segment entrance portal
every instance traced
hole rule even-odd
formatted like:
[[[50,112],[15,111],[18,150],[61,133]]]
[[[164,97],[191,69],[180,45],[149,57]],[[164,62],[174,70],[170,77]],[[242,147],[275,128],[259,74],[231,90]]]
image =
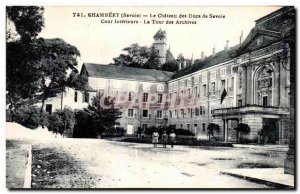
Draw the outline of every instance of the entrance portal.
[[[272,143],[274,144],[278,142],[279,140],[279,123],[278,119],[264,118],[263,121],[263,130],[266,137],[267,142],[265,143]]]

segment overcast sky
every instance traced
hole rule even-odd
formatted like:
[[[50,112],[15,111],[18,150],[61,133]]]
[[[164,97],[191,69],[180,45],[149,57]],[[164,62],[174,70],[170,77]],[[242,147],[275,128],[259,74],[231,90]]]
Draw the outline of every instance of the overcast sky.
[[[48,38],[61,38],[78,48],[81,54],[80,63],[85,62],[90,62],[104,64],[112,63],[112,58],[118,56],[123,48],[135,43],[150,46],[153,42],[153,35],[161,28],[167,32],[167,44],[176,58],[180,52],[187,58],[190,58],[194,53],[194,58],[200,58],[202,50],[207,56],[211,55],[214,44],[217,52],[224,49],[226,40],[230,41],[229,46],[233,46],[239,43],[239,39],[242,30],[244,40],[253,26],[254,27],[256,20],[280,8],[278,7],[121,7],[45,7],[45,27],[40,34],[41,37]],[[196,25],[142,24],[102,24],[100,20],[104,18],[74,17],[73,16],[74,11],[85,14],[92,13],[107,13],[111,12],[118,13],[125,13],[156,14],[162,13],[165,14],[194,14],[198,15],[211,14],[225,15],[225,19],[188,19],[197,21]],[[106,19],[116,19],[114,18],[105,18]]]

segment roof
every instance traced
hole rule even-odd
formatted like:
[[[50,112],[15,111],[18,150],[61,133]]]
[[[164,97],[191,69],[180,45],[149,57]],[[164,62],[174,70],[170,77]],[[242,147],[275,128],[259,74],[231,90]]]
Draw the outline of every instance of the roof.
[[[163,30],[159,29],[155,35],[154,34],[154,38],[160,38],[163,37],[161,38],[166,37],[166,32]]]
[[[169,48],[166,53],[166,62],[170,62],[175,61],[175,59],[172,53],[171,52]]]
[[[120,66],[108,65],[89,63],[84,63],[81,72],[85,69],[89,77],[93,77],[112,78],[126,79],[133,80],[148,81],[165,82],[169,80],[174,73],[170,72],[157,70],[149,69],[136,68]]]
[[[177,72],[172,77],[172,79],[174,79],[190,74],[200,70],[208,68],[230,60],[232,59],[231,54],[231,53],[235,51],[239,45],[237,45],[227,50],[223,50],[215,54],[208,57],[203,60],[196,60],[196,62],[192,65],[182,69]]]

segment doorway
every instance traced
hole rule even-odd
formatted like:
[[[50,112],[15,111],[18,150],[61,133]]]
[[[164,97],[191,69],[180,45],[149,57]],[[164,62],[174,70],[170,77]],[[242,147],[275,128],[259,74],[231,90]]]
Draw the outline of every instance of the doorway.
[[[263,132],[264,130],[266,135],[265,135],[267,140],[266,143],[276,144],[279,140],[279,120],[277,119],[268,118],[264,118],[263,121]]]
[[[129,124],[128,123],[126,132],[128,135],[132,135],[134,132],[134,126]]]

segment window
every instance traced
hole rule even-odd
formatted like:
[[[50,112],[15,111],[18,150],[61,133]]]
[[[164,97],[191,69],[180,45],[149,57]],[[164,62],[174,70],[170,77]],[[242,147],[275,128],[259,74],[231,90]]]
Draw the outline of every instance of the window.
[[[268,106],[268,97],[267,96],[263,96],[263,106],[266,107]]]
[[[150,84],[146,83],[144,83],[143,86],[143,91],[150,91]]]
[[[215,80],[216,78],[216,71],[212,71],[211,74],[211,80]]]
[[[84,98],[84,102],[88,103],[89,101],[89,93],[87,92],[85,92]]]
[[[199,83],[199,76],[195,76],[197,77],[194,77],[194,83],[195,85]]]
[[[181,81],[180,83],[180,87],[183,88],[184,86],[184,81]]]
[[[128,82],[128,89],[131,90],[135,90],[136,83],[132,81],[130,82]]]
[[[189,87],[188,92],[188,96],[191,96],[191,91]]]
[[[225,88],[225,80],[221,80],[221,91],[222,93]]]
[[[104,95],[104,89],[99,89],[98,92],[100,95],[100,96]]]
[[[206,124],[204,123],[202,123],[202,131],[204,132],[206,129]]]
[[[169,91],[172,91],[173,89],[173,84],[169,84]]]
[[[143,102],[148,102],[148,93],[143,93]]]
[[[169,118],[172,118],[172,111],[170,109],[169,114]]]
[[[179,118],[178,117],[178,110],[175,110],[175,117]]]
[[[202,83],[206,83],[207,81],[207,74],[203,74],[202,77]]]
[[[203,87],[203,97],[206,97],[207,96],[206,85],[205,83],[202,87]]]
[[[157,86],[157,91],[163,92],[164,90],[164,85],[160,84],[158,85]]]
[[[205,115],[205,107],[204,106],[200,106],[200,115]]]
[[[142,124],[142,128],[144,132],[147,128],[147,124]]]
[[[195,108],[195,116],[199,116],[199,108]]]
[[[162,103],[163,95],[164,94],[158,94],[158,103],[161,104]]]
[[[187,129],[190,130],[190,124],[187,124]]]
[[[46,109],[45,107],[46,111],[47,112],[51,115],[52,113],[52,104],[46,104]]]
[[[132,101],[132,98],[133,92],[129,92],[128,95],[128,101]]]
[[[188,117],[192,116],[191,115],[191,109],[190,108],[186,109],[188,110]]]
[[[157,118],[160,119],[162,118],[162,110],[157,110]]]
[[[143,116],[143,118],[147,118],[148,116],[148,110],[143,110],[142,118]]]
[[[191,85],[191,79],[187,79],[187,86],[190,87]]]
[[[240,71],[239,74],[239,87],[241,90],[242,86],[242,71]]]
[[[221,69],[220,73],[221,77],[227,76],[226,75],[226,68],[222,68],[224,69]]]
[[[74,96],[74,101],[77,102],[78,98],[78,93],[79,92],[75,91]]]
[[[195,85],[194,90],[195,97],[199,97],[198,90],[198,86],[196,86]]]
[[[216,88],[216,83],[214,82],[212,82],[212,93],[215,94]]]
[[[172,99],[172,94],[170,92],[169,97],[169,99]]]
[[[181,116],[183,119],[184,115],[184,109],[181,109]]]
[[[234,85],[234,77],[232,77],[231,80],[231,84],[229,88],[229,91],[233,91]]]
[[[133,118],[134,116],[134,109],[128,109],[128,116],[129,118]]]
[[[180,128],[183,129],[183,124],[180,124]]]
[[[238,100],[238,107],[242,107],[242,100],[240,100],[242,99]]]
[[[114,96],[117,100],[118,98],[118,90],[114,90],[113,93],[113,98]]]

